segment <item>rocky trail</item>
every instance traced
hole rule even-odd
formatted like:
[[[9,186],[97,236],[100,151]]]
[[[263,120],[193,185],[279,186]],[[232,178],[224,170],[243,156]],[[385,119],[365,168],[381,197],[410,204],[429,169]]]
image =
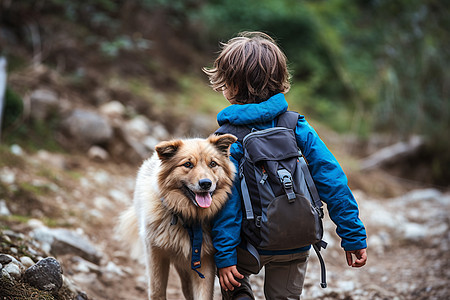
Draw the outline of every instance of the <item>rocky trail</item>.
[[[135,175],[139,164],[120,163],[99,155],[80,155],[52,153],[43,150],[28,154],[20,146],[14,145],[2,151],[2,165],[0,169],[0,181],[3,191],[0,201],[1,228],[0,233],[0,253],[16,259],[11,261],[7,258],[0,264],[2,279],[9,278],[14,282],[28,288],[28,283],[24,278],[25,270],[43,258],[55,257],[61,265],[64,283],[55,298],[38,298],[43,299],[146,299],[146,282],[143,264],[130,258],[130,253],[115,237],[114,230],[118,215],[131,203]],[[321,289],[319,285],[320,268],[315,253],[311,253],[304,292],[304,299],[448,299],[450,295],[449,281],[450,277],[449,224],[450,194],[431,188],[407,188],[398,183],[390,182],[396,189],[396,196],[386,197],[372,196],[357,187],[353,187],[368,234],[369,254],[368,264],[364,268],[354,269],[346,266],[344,253],[340,248],[333,223],[325,216],[326,240],[330,245],[323,253],[327,268],[328,289]],[[168,292],[168,299],[183,299],[176,275],[172,271]],[[252,277],[255,293],[258,299],[263,299],[263,273]],[[365,178],[365,174],[350,172],[350,184],[361,180],[352,180],[355,176]],[[215,299],[221,299],[217,279]],[[367,175],[367,182],[376,178],[373,173]],[[7,296],[1,299],[28,299],[19,297]],[[6,293],[7,289],[3,288],[0,293]]]
[[[175,20],[184,14],[142,10],[136,3],[149,1],[123,1],[123,10],[116,13],[88,15],[101,12],[90,2],[56,1],[3,1],[1,8],[0,48],[10,57],[8,69],[0,60],[0,77],[7,85],[0,143],[0,300],[46,299],[59,300],[139,300],[148,298],[144,264],[131,258],[129,249],[116,238],[114,230],[121,212],[131,204],[136,173],[143,159],[149,156],[157,143],[175,136],[206,136],[216,129],[215,115],[226,103],[220,94],[213,94],[200,70],[210,59],[195,46],[199,31],[181,26],[179,32],[168,26],[166,19]],[[356,197],[368,235],[368,264],[359,270],[348,267],[334,225],[326,214],[324,221],[327,249],[322,252],[327,268],[328,289],[320,289],[320,268],[315,252],[311,253],[302,299],[340,299],[344,300],[371,299],[407,300],[450,299],[450,193],[448,181],[443,188],[424,184],[433,167],[444,168],[449,166],[434,165],[422,156],[405,157],[423,146],[414,138],[408,143],[374,133],[367,141],[359,141],[357,137],[342,136],[308,119],[338,159],[349,178],[349,184]],[[183,299],[177,275],[172,271],[166,298],[173,300]],[[257,299],[264,299],[263,290],[264,271],[251,278]],[[79,5],[80,25],[68,18]],[[217,278],[214,299],[221,299]],[[191,5],[191,1],[174,1],[176,6]],[[390,168],[382,168],[387,159],[396,163]],[[118,1],[90,1],[101,6]],[[362,159],[384,148],[370,160]],[[400,179],[411,172],[410,180]],[[62,9],[65,5],[67,10],[66,17]]]
[[[121,212],[131,203],[136,172],[142,160],[149,156],[156,143],[174,136],[205,136],[214,130],[216,125],[213,117],[190,115],[189,119],[177,123],[179,127],[168,129],[162,121],[170,116],[156,118],[139,112],[139,103],[111,100],[114,89],[104,93],[96,91],[94,103],[88,103],[68,90],[57,91],[39,83],[48,81],[56,86],[61,85],[61,78],[47,67],[32,68],[25,76],[18,74],[11,76],[10,81],[17,86],[32,86],[36,88],[25,94],[25,120],[33,130],[16,143],[0,145],[0,266],[1,272],[0,299],[100,299],[117,300],[146,299],[146,278],[143,264],[131,258],[129,250],[115,237],[114,228]],[[349,183],[358,201],[362,218],[368,233],[368,264],[360,269],[353,269],[346,266],[344,253],[340,247],[333,223],[325,216],[325,240],[330,244],[323,254],[327,267],[328,289],[321,289],[319,284],[320,270],[315,252],[311,254],[303,295],[305,299],[448,299],[450,295],[449,249],[450,245],[449,223],[450,195],[448,191],[397,178],[378,167],[361,171],[359,158],[352,156],[347,139],[318,125],[318,132],[339,159],[349,178]],[[47,124],[51,129],[51,134],[63,150],[41,150],[43,139],[39,124]],[[182,299],[179,281],[173,271],[169,282],[168,299]],[[252,278],[255,294],[258,299],[263,299],[263,271]],[[215,299],[220,299],[220,290],[216,279]],[[44,259],[54,256],[59,264]],[[25,275],[37,268],[37,274]],[[53,125],[55,113],[59,122]]]

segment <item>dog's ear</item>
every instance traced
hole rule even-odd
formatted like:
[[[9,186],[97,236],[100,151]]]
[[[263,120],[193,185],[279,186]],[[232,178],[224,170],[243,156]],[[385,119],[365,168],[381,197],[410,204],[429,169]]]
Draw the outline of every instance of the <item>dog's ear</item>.
[[[161,161],[165,161],[169,159],[175,155],[179,148],[183,143],[181,140],[173,140],[171,141],[167,141],[161,142],[155,146],[155,149]]]
[[[227,156],[229,156],[230,145],[237,141],[237,139],[234,135],[228,134],[224,134],[222,135],[211,135],[208,139],[208,141],[214,145],[220,152]]]

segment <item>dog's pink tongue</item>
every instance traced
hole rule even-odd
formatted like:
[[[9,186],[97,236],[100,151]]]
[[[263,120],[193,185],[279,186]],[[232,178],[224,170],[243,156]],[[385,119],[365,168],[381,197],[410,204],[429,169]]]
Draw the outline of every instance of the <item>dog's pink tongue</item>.
[[[208,193],[196,193],[196,195],[195,199],[198,205],[203,208],[207,208],[211,205],[212,199],[210,194]]]

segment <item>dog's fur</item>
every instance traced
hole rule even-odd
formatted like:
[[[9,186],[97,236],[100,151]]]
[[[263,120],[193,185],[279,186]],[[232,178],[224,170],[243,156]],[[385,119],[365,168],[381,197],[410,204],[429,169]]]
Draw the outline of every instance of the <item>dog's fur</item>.
[[[235,173],[235,167],[229,159],[229,147],[237,140],[234,136],[227,134],[219,136],[213,135],[206,139],[190,139],[162,142],[156,146],[154,155],[143,163],[137,175],[133,206],[123,213],[120,219],[119,230],[121,235],[130,245],[134,244],[134,252],[144,245],[149,287],[149,299],[166,299],[166,292],[170,263],[174,265],[181,279],[183,293],[186,299],[212,299],[215,274],[214,251],[211,239],[209,223],[228,199]],[[183,222],[188,223],[201,222],[203,232],[203,239],[201,255],[201,267],[199,271],[206,276],[203,280],[191,268],[191,242],[187,231],[183,226]],[[172,215],[177,215],[180,220],[171,226]],[[205,186],[200,184],[205,181],[209,183]]]

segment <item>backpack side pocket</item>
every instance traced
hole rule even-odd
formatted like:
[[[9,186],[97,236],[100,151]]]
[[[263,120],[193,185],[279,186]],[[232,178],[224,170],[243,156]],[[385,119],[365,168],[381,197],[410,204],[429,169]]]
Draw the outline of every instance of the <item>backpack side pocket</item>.
[[[278,250],[293,249],[307,246],[316,243],[320,241],[323,233],[322,224],[318,211],[312,206],[310,200],[301,195],[296,194],[296,200],[290,202],[287,195],[282,195],[274,199],[267,208],[267,220],[262,221],[261,230],[261,241],[260,248],[264,250]]]

